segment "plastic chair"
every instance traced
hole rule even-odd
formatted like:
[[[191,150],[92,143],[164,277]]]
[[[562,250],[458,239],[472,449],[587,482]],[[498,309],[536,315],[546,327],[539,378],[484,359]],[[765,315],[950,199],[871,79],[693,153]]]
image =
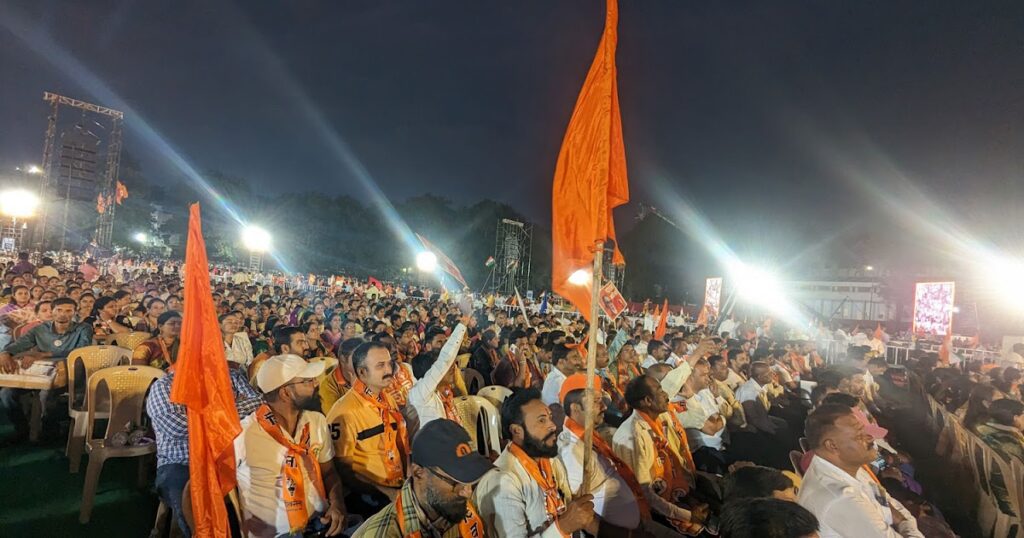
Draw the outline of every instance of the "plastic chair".
[[[141,343],[154,337],[151,334],[147,332],[133,332],[123,333],[113,334],[110,340],[112,344],[134,351]]]
[[[467,390],[468,390],[470,395],[474,395],[482,388],[486,385],[485,381],[480,373],[474,369],[470,368],[466,368],[461,372],[465,381]]]
[[[805,437],[799,437],[798,442],[799,446],[802,452],[806,453],[809,449],[809,442],[807,438]]]
[[[86,434],[86,420],[88,401],[88,384],[90,376],[97,371],[131,361],[131,350],[114,346],[86,346],[72,351],[67,357],[68,385],[68,413],[71,420],[65,454],[69,459],[69,470],[72,474],[78,472]],[[76,377],[79,363],[83,365],[84,377],[81,381],[84,397],[80,407],[77,403],[76,393],[79,389]],[[102,419],[108,418],[109,401],[105,399],[97,402],[96,417]]]
[[[137,446],[116,447],[108,445],[108,440],[129,422],[136,426],[141,426],[146,394],[151,384],[166,374],[162,370],[146,366],[129,366],[108,367],[95,373],[89,378],[89,389],[87,401],[87,428],[84,451],[89,455],[80,511],[79,521],[87,524],[90,518],[99,478],[105,461],[111,458],[124,458],[144,456],[156,453],[156,443]],[[103,438],[94,438],[94,427],[97,410],[96,404],[101,386],[109,393],[110,405],[109,419]],[[140,486],[146,482],[143,471],[145,460],[140,460]]]
[[[462,420],[462,424],[469,434],[473,448],[485,455],[489,455],[491,451],[497,453],[501,451],[501,437],[500,416],[496,408],[485,398],[478,396],[463,396],[455,399],[456,410]],[[484,446],[478,446],[478,438],[479,426],[482,422],[486,429],[481,436]]]
[[[499,409],[506,398],[512,394],[511,389],[498,385],[490,385],[482,388],[475,394],[486,399],[495,406],[495,408]]]
[[[798,476],[803,477],[804,474],[800,467],[800,462],[803,456],[802,452],[795,450],[791,450],[789,453],[789,458],[794,471]]]

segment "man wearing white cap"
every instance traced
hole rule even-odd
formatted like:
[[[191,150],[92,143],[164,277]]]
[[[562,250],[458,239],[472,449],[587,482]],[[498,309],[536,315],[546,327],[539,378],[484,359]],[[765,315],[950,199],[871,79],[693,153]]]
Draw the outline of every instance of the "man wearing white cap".
[[[340,480],[333,466],[334,450],[326,418],[319,411],[318,378],[324,373],[326,362],[308,362],[296,355],[280,355],[267,360],[256,375],[257,385],[264,394],[266,403],[241,422],[242,433],[235,441],[236,468],[239,492],[244,510],[242,528],[245,536],[256,537],[302,536],[304,531],[319,532],[326,530],[326,536],[336,535],[344,528],[345,508]]]

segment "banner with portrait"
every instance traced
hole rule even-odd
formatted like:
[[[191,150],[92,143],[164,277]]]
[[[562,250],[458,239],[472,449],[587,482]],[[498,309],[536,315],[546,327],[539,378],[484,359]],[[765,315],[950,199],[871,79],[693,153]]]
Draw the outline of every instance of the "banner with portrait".
[[[944,336],[952,332],[952,319],[954,311],[955,282],[917,282],[915,289],[915,296],[913,326],[913,333],[918,334]]]

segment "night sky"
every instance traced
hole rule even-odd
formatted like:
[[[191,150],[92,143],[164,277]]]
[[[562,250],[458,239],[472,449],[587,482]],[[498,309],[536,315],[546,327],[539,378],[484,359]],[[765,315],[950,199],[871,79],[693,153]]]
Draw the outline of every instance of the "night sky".
[[[536,220],[549,219],[551,179],[560,141],[601,31],[605,4],[598,0],[439,1],[197,2],[7,0],[0,2],[0,163],[5,170],[40,159],[45,123],[44,89],[127,110],[125,148],[152,181],[186,181],[184,172],[140,127],[140,117],[193,168],[244,177],[269,193],[297,189],[365,195],[346,155],[355,155],[386,195],[397,200],[430,191],[464,203],[486,197],[505,201]],[[1024,185],[1024,2],[903,1],[705,2],[674,0],[622,0],[620,7],[619,85],[633,198],[672,213],[686,199],[731,242],[793,247],[848,231],[921,243],[932,241],[937,230],[919,222],[953,218],[972,234],[1002,241],[1021,237]],[[619,219],[627,227],[636,204]]]

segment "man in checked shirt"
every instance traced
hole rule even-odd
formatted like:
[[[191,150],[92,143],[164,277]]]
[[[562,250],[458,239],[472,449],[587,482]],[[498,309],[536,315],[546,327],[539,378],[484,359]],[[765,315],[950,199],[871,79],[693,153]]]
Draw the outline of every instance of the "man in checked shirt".
[[[155,382],[152,387],[146,401],[146,410],[151,420],[156,435],[157,451],[157,466],[156,485],[158,493],[163,502],[172,509],[175,520],[186,538],[191,537],[191,532],[186,523],[181,510],[184,486],[189,479],[189,456],[187,412],[185,406],[169,402],[169,397],[174,377],[173,366],[165,376]],[[248,382],[245,371],[239,364],[228,362],[230,378],[238,415],[240,419],[249,415],[261,405],[263,399]]]

